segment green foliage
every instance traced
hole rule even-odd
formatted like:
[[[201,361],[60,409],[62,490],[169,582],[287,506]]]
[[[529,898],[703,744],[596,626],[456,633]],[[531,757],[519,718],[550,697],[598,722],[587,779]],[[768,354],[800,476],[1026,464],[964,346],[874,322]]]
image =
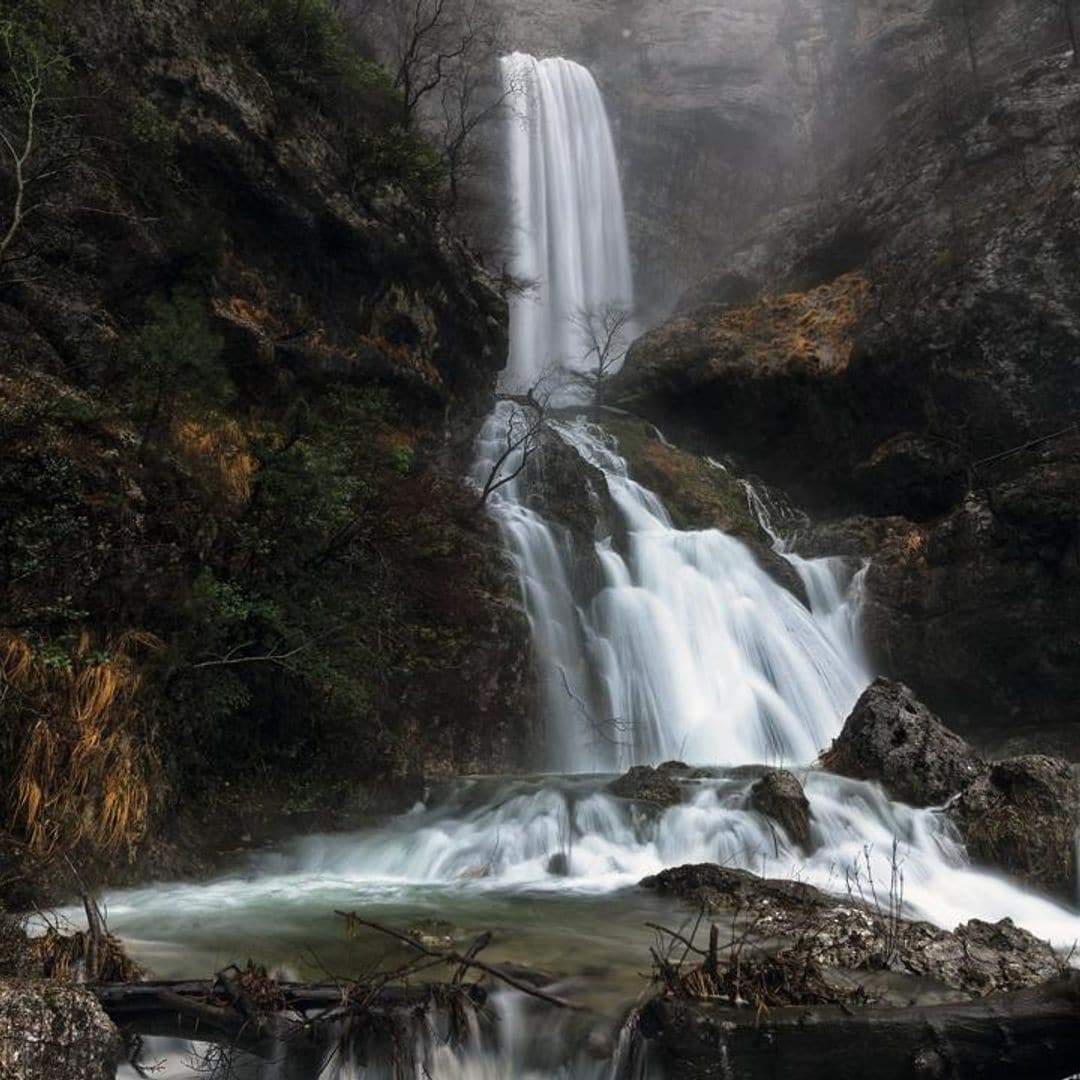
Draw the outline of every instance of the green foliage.
[[[232,387],[221,359],[222,341],[210,330],[206,298],[193,291],[179,290],[168,300],[154,299],[149,306],[150,319],[131,343],[129,361],[135,416],[141,427],[141,443],[143,447],[162,438],[179,412],[197,411],[228,400]]]
[[[270,75],[289,84],[292,88],[317,87],[340,80],[349,66],[348,34],[332,0],[235,0],[227,5],[216,5],[211,25],[211,41],[220,50],[229,54],[239,49],[249,52]]]

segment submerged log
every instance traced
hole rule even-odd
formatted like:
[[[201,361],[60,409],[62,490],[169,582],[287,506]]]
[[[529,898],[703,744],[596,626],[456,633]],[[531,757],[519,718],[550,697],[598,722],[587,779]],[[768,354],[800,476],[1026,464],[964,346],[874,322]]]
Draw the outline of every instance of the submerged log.
[[[984,1080],[1059,1080],[1075,1071],[1080,1058],[1080,973],[1074,973],[1064,980],[1008,995],[976,1001],[923,1007],[852,1009],[832,1007],[786,1007],[759,1012],[658,997],[645,1006],[641,1015],[641,1033],[649,1038],[669,1080],[700,1080],[721,1076],[735,1080],[815,1080],[826,1075],[831,1080],[911,1080],[977,1076]]]
[[[403,1007],[422,1005],[464,995],[473,1006],[482,1006],[488,997],[484,988],[476,985],[445,986],[441,984],[366,986],[362,984],[274,984],[276,999],[273,1008],[255,1008],[220,978],[213,980],[156,981],[88,987],[115,1025],[131,1035],[173,1037],[225,1045],[266,1059],[276,1055],[284,1041],[298,1037],[315,1025],[330,1023],[351,1014],[388,1014]]]

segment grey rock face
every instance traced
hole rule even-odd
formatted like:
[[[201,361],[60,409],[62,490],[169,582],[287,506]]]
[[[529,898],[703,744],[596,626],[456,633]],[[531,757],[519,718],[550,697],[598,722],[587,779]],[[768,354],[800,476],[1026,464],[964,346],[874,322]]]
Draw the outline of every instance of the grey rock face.
[[[1080,821],[1080,795],[1073,771],[1067,762],[1040,755],[1030,755],[994,763],[987,774],[969,785],[950,808],[950,815],[964,837],[970,856],[995,866],[1048,890],[1074,898],[1076,886],[1076,831]]]
[[[822,764],[831,771],[856,778],[880,781],[893,797],[916,806],[941,805],[981,774],[986,768],[969,746],[947,728],[902,684],[880,677],[862,695],[831,748],[822,757]]]
[[[648,766],[634,766],[626,773],[611,783],[608,787],[609,792],[619,797],[645,803],[664,808],[676,805],[682,802],[682,791],[676,778],[683,773],[679,770],[690,771],[684,766],[673,768],[667,765],[656,768]]]
[[[80,988],[52,983],[44,984],[26,981],[0,982],[0,1074],[7,1080],[112,1080],[122,1051],[122,1043],[118,1032],[93,995]]]

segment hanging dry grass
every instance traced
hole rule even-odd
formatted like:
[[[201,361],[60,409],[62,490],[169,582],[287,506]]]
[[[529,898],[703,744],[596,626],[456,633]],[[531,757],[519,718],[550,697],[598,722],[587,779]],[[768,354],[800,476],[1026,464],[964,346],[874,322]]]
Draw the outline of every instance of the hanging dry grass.
[[[24,836],[33,853],[44,856],[85,843],[106,852],[135,844],[144,832],[151,804],[150,793],[156,766],[149,730],[141,711],[142,676],[139,655],[162,648],[160,640],[144,632],[130,632],[110,642],[106,649],[94,652],[90,635],[83,633],[67,663],[49,662],[15,634],[0,631],[0,691],[13,707],[8,711],[14,721],[7,736],[15,765],[9,808],[10,826]]]
[[[171,432],[174,450],[192,472],[222,491],[225,496],[235,503],[244,504],[250,499],[252,481],[257,469],[256,459],[249,451],[249,440],[241,425],[234,420],[216,415],[200,420],[190,418],[175,422]]]

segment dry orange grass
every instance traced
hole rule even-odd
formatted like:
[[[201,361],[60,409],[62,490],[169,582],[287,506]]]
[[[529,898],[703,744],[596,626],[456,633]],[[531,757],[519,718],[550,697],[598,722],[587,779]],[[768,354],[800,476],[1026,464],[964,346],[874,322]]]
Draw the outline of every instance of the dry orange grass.
[[[764,296],[753,305],[730,310],[721,315],[719,323],[724,331],[752,338],[753,351],[764,360],[784,362],[795,361],[827,371],[842,371],[850,360],[854,347],[854,331],[870,297],[871,287],[866,278],[856,274],[848,274],[808,292],[784,294],[778,297]]]
[[[8,712],[15,719],[8,731],[17,764],[10,801],[10,825],[24,836],[32,851],[43,856],[87,842],[103,852],[134,844],[143,835],[150,808],[150,793],[156,762],[140,704],[142,676],[137,659],[140,653],[162,649],[161,641],[144,632],[130,632],[111,642],[105,651],[95,654],[89,634],[83,633],[68,663],[47,662],[16,634],[0,631],[0,695],[15,707]]]
[[[177,421],[172,428],[172,442],[174,450],[190,470],[222,491],[232,502],[245,503],[250,499],[252,482],[257,469],[256,460],[250,452],[247,435],[239,423],[230,418],[214,415],[200,420],[190,418]]]

